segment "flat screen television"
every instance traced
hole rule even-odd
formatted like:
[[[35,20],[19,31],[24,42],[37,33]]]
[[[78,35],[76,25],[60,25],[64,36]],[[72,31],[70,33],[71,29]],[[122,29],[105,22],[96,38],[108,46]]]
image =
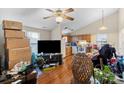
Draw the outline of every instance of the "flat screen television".
[[[38,53],[43,53],[41,52],[46,53],[61,53],[61,41],[59,40],[39,40],[38,43]]]

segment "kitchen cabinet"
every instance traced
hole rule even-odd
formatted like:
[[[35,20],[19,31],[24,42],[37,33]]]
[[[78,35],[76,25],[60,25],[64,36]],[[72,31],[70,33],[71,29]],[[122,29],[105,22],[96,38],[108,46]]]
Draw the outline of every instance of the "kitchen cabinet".
[[[66,42],[71,42],[72,41],[72,37],[70,36],[66,35],[62,37],[66,39]]]
[[[87,34],[83,35],[80,35],[72,36],[72,41],[75,41],[73,42],[81,40],[86,40],[87,42],[91,42],[91,35]]]
[[[72,55],[72,47],[70,46],[66,46],[66,57]]]

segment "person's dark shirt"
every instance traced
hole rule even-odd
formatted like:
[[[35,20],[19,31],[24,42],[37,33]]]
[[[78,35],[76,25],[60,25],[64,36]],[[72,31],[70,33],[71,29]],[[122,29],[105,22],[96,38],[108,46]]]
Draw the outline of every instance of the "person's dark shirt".
[[[111,59],[111,58],[113,55],[111,51],[111,49],[109,45],[110,44],[107,44],[105,45],[101,48],[99,52],[101,56],[107,59]]]
[[[116,53],[116,49],[113,47],[111,47],[111,50],[112,54],[114,54],[115,57],[117,57]],[[113,56],[113,55],[112,55],[112,56]]]

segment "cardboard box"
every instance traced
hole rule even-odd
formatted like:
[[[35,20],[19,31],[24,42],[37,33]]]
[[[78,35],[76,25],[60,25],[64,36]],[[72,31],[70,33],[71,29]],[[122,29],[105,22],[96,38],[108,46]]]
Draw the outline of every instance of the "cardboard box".
[[[18,63],[22,61],[32,62],[31,61],[31,51],[30,47],[26,47],[28,48],[23,48],[13,49],[9,49],[7,50],[8,54],[8,60],[9,64],[8,62],[8,68],[11,69]]]
[[[10,30],[22,30],[22,23],[20,22],[7,20],[4,20],[3,23],[3,29]]]
[[[5,45],[7,49],[11,49],[20,48],[29,47],[30,45],[29,40],[26,38],[22,39],[18,39],[10,38],[8,39],[7,37]]]
[[[4,31],[5,37],[6,38],[25,38],[25,32],[12,30],[6,30]]]

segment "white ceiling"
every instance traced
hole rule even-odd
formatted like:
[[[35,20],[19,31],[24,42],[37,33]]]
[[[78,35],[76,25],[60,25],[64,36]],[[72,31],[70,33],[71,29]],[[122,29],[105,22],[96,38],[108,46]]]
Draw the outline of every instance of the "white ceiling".
[[[2,21],[4,19],[17,20],[22,21],[25,26],[29,26],[39,28],[47,27],[45,28],[51,30],[54,29],[57,25],[56,21],[55,23],[55,18],[52,18],[44,20],[43,17],[51,15],[51,13],[42,8],[0,8],[0,20]],[[62,24],[62,28],[67,27],[71,29],[78,30],[76,29],[80,29],[80,28],[85,26],[101,18],[102,16],[102,9],[98,8],[74,8],[74,12],[68,14],[66,14],[75,18],[75,20],[73,21],[64,20],[64,22]],[[118,10],[117,8],[108,8],[104,9],[104,12],[105,16],[106,16],[110,15]],[[53,10],[55,10],[54,8]]]

